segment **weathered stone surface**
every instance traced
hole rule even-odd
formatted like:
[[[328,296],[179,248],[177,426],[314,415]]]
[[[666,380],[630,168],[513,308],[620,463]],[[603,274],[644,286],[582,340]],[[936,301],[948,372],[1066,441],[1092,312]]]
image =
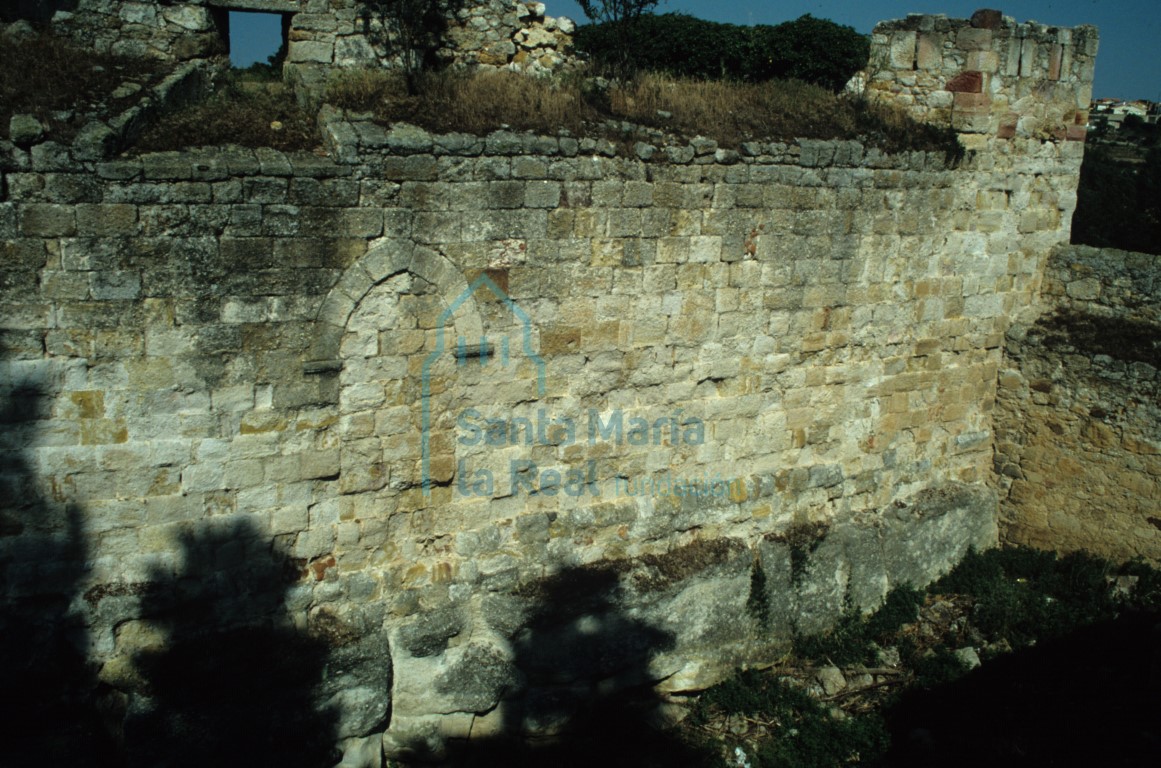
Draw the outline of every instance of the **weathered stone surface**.
[[[1068,551],[1085,549],[1119,561],[1138,556],[1161,562],[1161,532],[1156,500],[1161,497],[1161,448],[1158,361],[1155,351],[1134,339],[1154,338],[1161,321],[1156,260],[1151,256],[1076,246],[1060,248],[1049,257],[1042,314],[1035,322],[1013,328],[1005,354],[1006,374],[997,398],[995,468],[1005,493],[1001,507],[1002,535],[1006,541]]]
[[[982,92],[983,80],[982,73],[977,71],[964,71],[947,82],[946,86],[946,90],[956,93],[975,93],[977,94]]]
[[[18,145],[30,145],[41,139],[44,134],[44,127],[34,115],[17,113],[12,115],[9,121],[8,132],[9,140]]]
[[[847,682],[840,669],[834,666],[826,666],[819,669],[816,674],[819,683],[827,696],[833,696],[846,688]]]
[[[425,614],[412,623],[402,628],[399,635],[399,646],[414,657],[426,657],[441,653],[447,646],[448,639],[461,633],[463,626],[463,621],[458,610],[449,607],[438,611]]]
[[[895,585],[935,579],[967,549],[995,541],[994,459],[1012,505],[1038,492],[1053,428],[1025,445],[994,423],[997,388],[1059,412],[1055,367],[1027,376],[1016,362],[1001,366],[1004,334],[1036,301],[1050,248],[1068,238],[1080,148],[1025,135],[1075,120],[1093,47],[1076,35],[1057,90],[1040,88],[1052,72],[1007,73],[1012,29],[958,39],[968,22],[921,18],[875,36],[907,66],[871,77],[930,121],[1010,126],[1002,144],[986,132],[964,139],[973,153],[952,169],[941,153],[887,154],[854,141],[748,142],[739,154],[702,139],[680,145],[653,138],[628,158],[613,142],[502,131],[487,137],[435,136],[401,125],[384,131],[327,106],[319,116],[333,158],[237,148],[81,164],[61,145],[43,141],[5,167],[0,214],[1,410],[30,416],[6,421],[0,437],[6,495],[40,505],[34,527],[23,506],[0,520],[0,552],[17,591],[39,589],[74,607],[109,681],[129,691],[147,685],[116,631],[150,619],[127,585],[205,565],[188,583],[224,581],[223,610],[242,614],[251,574],[227,566],[285,550],[290,583],[273,591],[259,612],[288,639],[325,638],[326,656],[309,695],[353,761],[375,763],[374,732],[388,726],[391,750],[506,728],[555,731],[595,692],[645,684],[689,692],[718,681],[736,666],[772,659],[796,632],[826,629],[850,603],[869,610]],[[1052,423],[1121,463],[1114,484],[1088,480],[1089,497],[1150,498],[1157,438],[1124,429],[1086,400],[1087,413]],[[293,43],[323,50],[355,32],[349,5],[311,2]],[[1085,370],[1151,401],[1152,363],[1083,356]],[[1116,284],[1079,269],[1057,293],[1078,305],[1126,296]],[[109,20],[113,32],[170,56],[182,38],[171,21],[139,33]],[[190,557],[183,540],[244,521],[251,534]],[[988,94],[945,89],[970,57],[988,76]],[[492,16],[468,12],[462,52],[483,51]],[[34,560],[46,538],[83,541],[83,554]],[[518,31],[566,29],[524,7]],[[491,36],[504,56],[536,58],[511,35]],[[1153,540],[1147,513],[1131,524],[1142,550]],[[1021,29],[1037,56],[1049,40],[1036,29]],[[1071,532],[1070,506],[1043,526]],[[56,563],[77,561],[84,569],[71,584]],[[67,510],[82,510],[85,533],[69,531]]]
[[[964,133],[1010,138],[1017,135],[1058,140],[1080,135],[1072,116],[1077,108],[1086,108],[1091,98],[1092,52],[1081,41],[1097,40],[1095,27],[1080,27],[1058,33],[1057,29],[1031,23],[1016,24],[996,11],[979,10],[970,21],[922,15],[897,22],[885,22],[877,26],[872,38],[872,61],[878,65],[858,78],[871,97],[893,102],[918,119],[944,123],[950,118],[954,128]],[[986,95],[979,104],[968,107],[960,100],[950,104],[949,93]],[[1035,89],[1042,97],[1026,98]],[[992,98],[1002,94],[1011,98]]]

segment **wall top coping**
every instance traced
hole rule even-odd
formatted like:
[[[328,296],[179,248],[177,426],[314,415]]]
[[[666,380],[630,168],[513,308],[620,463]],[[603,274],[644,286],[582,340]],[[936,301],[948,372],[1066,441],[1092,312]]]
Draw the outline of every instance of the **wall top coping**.
[[[1047,42],[1071,43],[1077,37],[1096,37],[1099,31],[1095,25],[1085,24],[1074,27],[1041,24],[1033,20],[1018,23],[1014,17],[1001,15],[998,11],[979,10],[969,19],[949,18],[944,14],[910,14],[904,18],[879,22],[873,29],[873,34],[885,34],[897,31],[909,31],[943,33],[968,28],[976,28],[997,31],[1006,36],[1021,38],[1032,38]]]
[[[414,180],[439,180],[440,158],[526,158],[547,163],[541,179],[570,180],[558,170],[548,169],[553,163],[573,164],[584,161],[612,164],[604,171],[615,176],[614,164],[726,171],[744,167],[797,167],[807,169],[860,169],[870,171],[945,172],[991,170],[998,156],[993,152],[971,153],[957,166],[951,165],[942,151],[912,151],[889,154],[855,140],[802,139],[791,142],[745,142],[738,150],[718,148],[715,142],[698,136],[684,145],[657,147],[639,142],[629,154],[608,140],[578,139],[499,130],[482,137],[466,134],[430,134],[414,126],[398,124],[389,130],[372,123],[345,123],[353,142],[327,154],[311,152],[284,152],[268,148],[255,149],[233,145],[152,153],[84,163],[72,156],[68,146],[49,141],[25,151],[0,141],[0,175],[25,172],[92,173],[108,181],[208,181],[247,176],[291,176],[305,178],[331,178],[355,175],[373,175],[386,166],[402,168]],[[1079,160],[1083,147],[1026,139],[1005,140],[1003,154],[1015,161],[1053,166],[1062,159]]]
[[[818,169],[837,168],[904,171],[947,171],[952,167],[943,152],[912,151],[889,154],[852,140],[799,140],[795,142],[745,142],[739,150],[718,148],[710,139],[696,139],[685,145],[658,147],[638,142],[630,155],[608,140],[549,137],[499,130],[483,137],[465,134],[427,135],[426,141],[399,146],[388,132],[375,125],[379,132],[360,126],[365,139],[354,145],[341,148],[337,159],[310,152],[282,152],[274,149],[225,146],[150,153],[95,162],[76,162],[66,146],[50,142],[35,146],[30,153],[0,143],[0,172],[38,172],[96,173],[98,177],[113,181],[169,181],[218,180],[238,176],[288,176],[322,178],[349,176],[361,167],[405,162],[415,166],[442,158],[519,158],[564,162],[584,160],[645,165],[688,167],[787,166]]]

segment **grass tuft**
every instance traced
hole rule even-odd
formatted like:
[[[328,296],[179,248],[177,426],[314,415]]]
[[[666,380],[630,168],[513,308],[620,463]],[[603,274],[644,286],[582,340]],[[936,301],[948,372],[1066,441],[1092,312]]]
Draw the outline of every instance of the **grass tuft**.
[[[313,118],[299,106],[289,88],[280,82],[265,82],[231,72],[209,98],[164,117],[142,134],[135,147],[139,151],[178,150],[191,147],[233,144],[249,147],[267,147],[280,150],[308,150],[319,146],[318,132]]]

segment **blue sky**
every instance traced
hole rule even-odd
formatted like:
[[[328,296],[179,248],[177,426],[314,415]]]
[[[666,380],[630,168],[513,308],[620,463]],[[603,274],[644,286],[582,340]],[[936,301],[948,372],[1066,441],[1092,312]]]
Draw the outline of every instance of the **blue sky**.
[[[1033,20],[1050,25],[1069,26],[1087,23],[1098,25],[1101,35],[1094,94],[1099,97],[1161,99],[1161,3],[1156,0],[1015,0],[998,4],[1002,12],[1021,21]],[[951,17],[968,18],[975,9],[986,6],[979,0],[960,2],[956,0],[882,0],[873,3],[839,0],[831,2],[787,0],[766,3],[758,0],[670,0],[657,6],[656,13],[681,12],[710,20],[743,24],[773,24],[793,19],[807,13],[853,27],[868,34],[877,21],[904,17],[909,13],[943,13]],[[243,66],[257,59],[264,60],[277,46],[280,33],[275,16],[263,14],[232,14],[232,29],[235,64]],[[582,24],[586,19],[574,0],[545,0],[550,15],[567,16]],[[266,32],[250,31],[246,17],[265,17]]]

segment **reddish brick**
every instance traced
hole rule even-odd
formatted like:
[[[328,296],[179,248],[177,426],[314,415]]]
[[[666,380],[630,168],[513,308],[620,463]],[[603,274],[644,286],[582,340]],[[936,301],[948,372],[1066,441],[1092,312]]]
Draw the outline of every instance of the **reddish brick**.
[[[983,76],[981,72],[977,71],[964,71],[949,80],[946,86],[946,90],[958,93],[981,93],[983,86]]]
[[[1085,125],[1072,125],[1067,127],[1066,134],[1067,141],[1084,141],[1086,137],[1087,129]]]

